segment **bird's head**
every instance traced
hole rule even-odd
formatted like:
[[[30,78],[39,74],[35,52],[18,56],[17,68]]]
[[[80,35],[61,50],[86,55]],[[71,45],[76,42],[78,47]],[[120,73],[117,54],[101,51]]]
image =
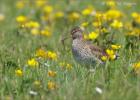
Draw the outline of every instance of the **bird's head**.
[[[82,32],[83,32],[81,28],[80,27],[76,27],[72,29],[71,32],[72,39],[83,38]]]

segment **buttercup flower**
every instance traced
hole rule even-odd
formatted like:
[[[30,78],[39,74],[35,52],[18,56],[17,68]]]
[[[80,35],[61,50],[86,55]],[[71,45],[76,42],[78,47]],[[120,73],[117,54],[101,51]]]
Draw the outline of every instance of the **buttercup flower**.
[[[102,24],[101,21],[96,21],[91,24],[95,27],[101,27]]]
[[[121,45],[117,45],[113,44],[112,46],[111,44],[112,49],[115,49],[116,50],[121,48]]]
[[[58,12],[56,12],[55,15],[56,18],[60,18],[64,17],[64,13],[60,11]]]
[[[106,28],[102,28],[100,31],[104,33],[109,32]]]
[[[46,14],[50,14],[53,10],[53,7],[49,5],[46,5],[43,9],[43,10]]]
[[[39,64],[33,57],[31,60],[30,58],[27,62],[28,65],[33,68],[37,67]]]
[[[136,23],[140,24],[140,14],[135,12],[134,11],[131,15],[133,19]]]
[[[72,69],[72,65],[68,63],[64,62],[60,62],[62,63],[59,63],[59,66],[63,69],[67,70],[71,70]]]
[[[84,22],[80,25],[83,27],[86,27],[90,24],[88,22]]]
[[[55,52],[47,51],[47,56],[48,58],[53,60],[57,60],[57,54]]]
[[[16,7],[19,9],[21,9],[25,6],[25,2],[22,0],[16,2]]]
[[[132,14],[131,12],[131,16],[135,19],[139,17],[140,16],[137,12],[133,12]]]
[[[16,71],[15,69],[15,73],[16,75],[21,77],[22,75],[23,77],[23,71],[21,69],[17,69]]]
[[[97,22],[98,21],[102,21],[104,16],[103,17],[103,13],[99,12],[96,12],[95,17]]]
[[[92,40],[97,38],[99,35],[98,33],[92,32],[91,33],[90,32],[88,36],[90,40],[91,38]]]
[[[50,80],[47,84],[47,86],[49,90],[53,90],[57,88],[55,87],[57,87],[55,82],[51,81]]]
[[[102,56],[101,59],[102,61],[106,61],[107,60],[107,56]]]
[[[72,12],[69,16],[69,17],[71,21],[79,19],[80,17],[79,13],[75,12]]]
[[[114,28],[118,29],[123,27],[123,23],[117,20],[114,20],[112,24],[111,22],[111,26]]]
[[[40,24],[36,21],[30,21],[26,23],[25,26],[25,27],[30,28],[39,28],[40,26]]]
[[[106,52],[109,58],[109,59],[113,60],[117,57],[116,56],[115,52],[111,49],[107,49]]]
[[[115,1],[108,1],[107,0],[106,5],[112,8],[114,8],[116,5]]]
[[[49,70],[48,72],[48,76],[51,77],[55,77],[57,73],[56,72],[56,71]]]
[[[65,66],[65,62],[60,62],[59,65],[63,70]]]
[[[35,4],[37,7],[41,7],[45,5],[46,4],[46,0],[35,0]]]
[[[40,34],[40,30],[38,28],[34,28],[32,29],[31,30],[31,34],[36,35]]]
[[[51,36],[51,33],[49,29],[47,28],[43,30],[42,29],[40,34],[48,37]]]
[[[132,65],[134,66],[132,66],[136,74],[139,74],[140,72],[140,61],[134,64]]]
[[[36,56],[38,57],[47,58],[47,52],[46,51],[42,49],[38,49],[36,52]]]
[[[27,22],[27,17],[22,15],[16,17],[16,21],[20,24],[23,24]]]
[[[121,12],[118,10],[112,9],[108,11],[105,13],[105,15],[107,19],[107,20],[118,19],[122,17],[122,12]]]
[[[86,15],[84,16],[88,15],[92,15],[91,14],[93,10],[93,9],[89,7],[90,8],[86,8],[82,11],[82,15]]]
[[[33,85],[36,87],[40,87],[41,86],[41,82],[37,80],[35,81],[34,81]]]
[[[72,69],[72,65],[68,64],[66,64],[66,68],[67,70],[71,70]]]

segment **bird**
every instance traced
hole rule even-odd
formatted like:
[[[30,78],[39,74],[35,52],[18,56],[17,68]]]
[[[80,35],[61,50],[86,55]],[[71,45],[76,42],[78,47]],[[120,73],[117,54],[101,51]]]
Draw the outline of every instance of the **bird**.
[[[101,65],[99,64],[104,64],[104,63],[101,59],[102,56],[107,56],[107,54],[103,48],[102,50],[102,48],[92,44],[90,41],[84,39],[84,37],[82,33],[83,33],[82,29],[79,27],[75,27],[71,30],[72,44],[72,52],[73,56],[76,61],[77,62],[84,65],[93,67],[94,68],[97,64]]]

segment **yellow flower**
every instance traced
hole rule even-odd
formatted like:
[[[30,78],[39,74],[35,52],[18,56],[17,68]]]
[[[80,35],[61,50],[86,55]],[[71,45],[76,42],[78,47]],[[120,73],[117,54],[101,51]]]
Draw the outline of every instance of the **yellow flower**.
[[[47,51],[47,55],[49,59],[53,60],[57,60],[57,54],[55,52]]]
[[[91,14],[93,10],[92,8],[86,8],[82,11],[82,15],[86,15],[84,16],[88,15],[92,15]]]
[[[136,69],[140,69],[140,62],[138,62],[134,64],[134,68]]]
[[[47,86],[49,90],[53,90],[57,88],[55,87],[57,87],[55,82],[51,81],[50,80],[47,84]]]
[[[135,22],[139,24],[140,24],[140,15],[136,20],[135,18]]]
[[[30,58],[27,62],[28,65],[33,68],[38,66],[39,64],[33,57],[31,60]]]
[[[37,7],[41,7],[45,5],[46,4],[46,0],[35,0],[35,3]]]
[[[15,69],[15,73],[16,75],[21,77],[22,75],[23,77],[23,71],[21,69],[17,69],[16,71]]]
[[[135,12],[134,11],[131,15],[136,23],[140,24],[140,14],[139,14]]]
[[[98,22],[99,20],[99,22],[103,20],[103,13],[99,12],[96,12],[95,17]]]
[[[136,35],[135,32],[127,32],[126,35],[131,36],[131,35],[134,36]]]
[[[38,57],[47,58],[48,54],[47,56],[47,52],[42,49],[38,49],[36,52],[36,56]]]
[[[24,1],[22,0],[16,2],[16,6],[18,9],[22,9],[25,5]]]
[[[111,45],[111,48],[116,50],[121,48],[121,45],[117,45],[113,44],[115,45]]]
[[[133,27],[131,22],[125,22],[124,27],[126,29],[133,30]]]
[[[44,29],[43,31],[42,29],[40,34],[48,37],[51,36],[51,33],[49,29]]]
[[[112,9],[108,11],[104,14],[107,19],[108,20],[117,19],[121,17],[122,17],[122,12],[121,12],[118,10]]]
[[[140,61],[134,64],[133,64],[132,68],[133,66],[134,71],[138,74],[140,73]]]
[[[130,28],[126,27],[131,31],[127,32],[126,31],[126,35],[135,36],[140,36],[140,29],[139,28],[135,28],[129,27]]]
[[[27,17],[25,16],[19,15],[21,16],[17,16],[16,19],[16,21],[20,24],[25,24],[23,23],[27,22]]]
[[[138,18],[140,16],[137,12],[133,12],[131,15],[134,19]]]
[[[104,33],[108,32],[109,31],[105,28],[102,28],[100,31]]]
[[[65,66],[65,62],[60,62],[59,65],[63,70]]]
[[[40,81],[36,80],[36,82],[35,80],[33,84],[37,87],[39,87],[41,85]]]
[[[112,24],[111,22],[111,26],[114,28],[118,29],[123,27],[123,23],[117,20],[114,20]]]
[[[133,31],[137,36],[140,35],[140,29],[138,28],[133,28]]]
[[[96,21],[91,24],[95,27],[101,27],[102,24],[101,21]]]
[[[57,73],[55,72],[57,71],[53,71],[49,70],[48,72],[48,76],[51,77],[55,77]]]
[[[73,20],[71,21],[79,19],[80,17],[79,13],[75,12],[72,12],[69,16],[70,20]]]
[[[42,49],[40,49],[36,51],[36,56],[38,57],[47,58],[53,60],[57,60],[57,54],[55,52],[49,51],[45,51]]]
[[[42,15],[41,18],[42,21],[48,21],[50,16],[46,14],[44,15]]]
[[[107,60],[107,56],[102,56],[101,59],[102,61],[106,61]]]
[[[114,55],[114,51],[110,49],[107,49],[106,52],[108,55]]]
[[[116,5],[115,1],[108,1],[107,0],[106,5],[112,8],[114,8]]]
[[[58,12],[56,12],[55,16],[56,18],[60,18],[64,17],[64,13],[60,11]]]
[[[4,14],[1,14],[0,12],[0,22],[4,20],[5,18]]]
[[[12,100],[14,98],[10,95],[5,95],[4,100]]]
[[[114,55],[109,55],[109,58],[112,60],[114,60],[116,57],[115,53]]]
[[[31,34],[36,35],[37,35],[41,32],[40,31],[38,28],[35,28],[31,29]]]
[[[88,22],[84,22],[80,25],[83,27],[86,27],[90,24]]]
[[[72,69],[72,65],[68,64],[66,64],[66,68],[67,70],[71,70]]]
[[[109,58],[109,59],[113,60],[117,57],[116,56],[115,52],[111,49],[107,49],[106,52]]]
[[[39,28],[40,26],[40,24],[38,22],[34,21],[30,21],[26,23],[25,26],[25,27],[30,28]]]
[[[71,70],[72,69],[72,65],[68,63],[64,62],[60,62],[62,63],[59,63],[59,65],[62,69]]]
[[[53,10],[53,7],[48,5],[46,5],[43,9],[43,10],[46,14],[50,14]]]
[[[92,39],[96,39],[99,35],[98,33],[92,32],[90,34],[89,32],[88,38],[94,40]]]

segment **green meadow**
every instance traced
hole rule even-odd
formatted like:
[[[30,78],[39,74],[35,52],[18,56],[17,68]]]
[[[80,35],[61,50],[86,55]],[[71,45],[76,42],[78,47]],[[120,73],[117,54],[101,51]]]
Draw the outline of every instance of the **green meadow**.
[[[140,100],[140,0],[67,0],[0,0],[0,100]],[[67,37],[71,36],[70,32],[75,26],[79,26],[84,30],[83,34],[85,39],[96,45],[105,49],[109,56],[101,58],[106,64],[99,66],[94,65],[90,66],[97,69],[95,71],[88,74],[89,70],[86,66],[77,63],[73,57],[71,49],[72,47],[72,40],[71,38],[64,40]],[[115,54],[119,55],[118,59],[113,58]]]

